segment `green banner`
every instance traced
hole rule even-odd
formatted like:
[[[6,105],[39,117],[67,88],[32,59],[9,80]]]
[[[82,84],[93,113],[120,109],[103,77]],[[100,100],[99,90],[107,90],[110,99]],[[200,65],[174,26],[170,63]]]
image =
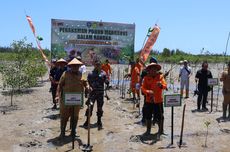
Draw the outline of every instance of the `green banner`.
[[[63,57],[70,60],[74,56],[81,56],[84,63],[87,64],[92,64],[92,62],[96,57],[101,59],[103,61],[108,58],[111,63],[128,63],[128,58],[131,57],[132,59],[134,52],[135,26],[135,24],[131,24],[115,23],[108,22],[86,21],[71,20],[51,19],[51,54],[52,58],[58,58]]]

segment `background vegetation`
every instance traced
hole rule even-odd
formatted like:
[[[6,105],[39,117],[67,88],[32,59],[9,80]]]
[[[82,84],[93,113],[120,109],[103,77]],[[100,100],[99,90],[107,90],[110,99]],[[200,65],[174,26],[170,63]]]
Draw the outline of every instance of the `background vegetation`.
[[[174,63],[179,63],[180,61],[187,60],[191,63],[197,64],[198,63],[202,63],[203,61],[207,61],[210,63],[225,63],[230,60],[230,56],[229,55],[225,55],[225,53],[219,54],[212,54],[208,51],[203,51],[199,54],[196,55],[189,53],[183,51],[178,49],[174,50],[171,50],[167,48],[164,48],[162,52],[152,50],[150,55],[149,57],[153,56],[157,58],[159,62]],[[139,55],[140,51],[139,51],[135,53],[135,57],[136,59]],[[148,59],[147,61],[149,61]]]
[[[47,68],[42,58],[40,53],[37,49],[33,48],[31,43],[27,43],[25,38],[23,39],[18,41],[14,41],[9,48],[1,48],[0,55],[0,70],[2,81],[2,88],[5,90],[9,91],[9,92],[11,96],[11,105],[13,105],[12,100],[13,96],[16,92],[20,92],[22,88],[28,88],[36,86],[38,81],[38,78],[43,76],[47,71]]]

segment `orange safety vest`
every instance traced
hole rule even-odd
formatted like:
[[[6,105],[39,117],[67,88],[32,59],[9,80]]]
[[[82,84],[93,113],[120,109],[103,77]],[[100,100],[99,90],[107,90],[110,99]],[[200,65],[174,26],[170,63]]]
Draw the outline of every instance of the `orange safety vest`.
[[[154,101],[154,103],[163,103],[163,89],[166,89],[167,85],[167,84],[164,78],[163,74],[157,74],[154,78],[150,76],[148,76],[148,75],[144,77],[143,83],[141,89],[144,94],[145,94],[146,98],[146,102],[150,103],[150,102]],[[153,91],[153,95],[149,94],[148,95],[148,90],[152,90]],[[161,83],[162,84],[162,88],[160,88],[157,84],[157,83]]]
[[[101,68],[104,72],[105,71],[107,76],[109,77],[109,76],[112,72],[112,70],[110,64],[109,63],[107,64],[103,64]]]

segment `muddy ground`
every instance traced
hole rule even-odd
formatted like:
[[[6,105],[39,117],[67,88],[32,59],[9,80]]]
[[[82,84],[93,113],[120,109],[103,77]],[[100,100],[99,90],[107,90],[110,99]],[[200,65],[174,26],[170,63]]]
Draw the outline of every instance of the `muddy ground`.
[[[214,87],[213,112],[210,113],[210,106],[211,100],[209,94],[209,101],[208,105],[209,111],[201,112],[196,112],[196,95],[194,98],[193,94],[195,87],[194,79],[195,71],[201,67],[193,65],[193,74],[190,81],[190,98],[186,99],[182,98],[182,107],[174,107],[174,128],[173,145],[171,145],[171,107],[164,107],[165,123],[165,135],[162,135],[160,141],[157,140],[156,135],[158,129],[157,125],[152,127],[151,136],[146,137],[141,135],[145,132],[146,127],[141,125],[140,121],[141,119],[138,108],[133,108],[133,104],[128,93],[123,100],[121,97],[121,92],[118,86],[118,69],[120,69],[120,80],[123,74],[122,70],[128,66],[113,66],[114,72],[113,77],[114,81],[110,83],[114,86],[108,93],[110,100],[105,100],[103,122],[103,129],[98,131],[96,125],[96,112],[95,108],[91,122],[91,144],[93,147],[93,151],[100,152],[113,152],[168,151],[179,152],[177,151],[196,152],[202,151],[213,152],[229,152],[230,130],[230,120],[222,120],[222,102],[223,98],[221,92],[222,85]],[[10,98],[1,87],[0,102],[0,152],[52,152],[75,151],[81,151],[80,146],[87,143],[87,130],[81,127],[85,120],[84,114],[86,106],[80,111],[80,118],[78,123],[77,132],[79,136],[75,141],[75,149],[71,150],[72,146],[69,125],[67,127],[66,137],[63,141],[58,139],[60,131],[60,124],[59,111],[50,109],[52,108],[51,94],[49,91],[50,83],[45,75],[38,86],[24,91],[23,94],[13,97],[13,106],[10,106]],[[177,80],[179,65],[172,70],[171,74],[168,78],[168,83],[169,91],[165,93],[176,92],[179,88],[179,84]],[[180,149],[177,144],[180,138],[180,133],[182,117],[183,104],[186,104],[183,140],[184,144]],[[218,78],[222,69],[222,64],[209,66],[214,76]],[[208,128],[207,145],[205,148],[205,142],[207,130],[205,122],[211,122]],[[172,66],[164,64],[163,71],[167,70]],[[140,103],[143,104],[143,97]],[[119,81],[120,86],[123,81]]]

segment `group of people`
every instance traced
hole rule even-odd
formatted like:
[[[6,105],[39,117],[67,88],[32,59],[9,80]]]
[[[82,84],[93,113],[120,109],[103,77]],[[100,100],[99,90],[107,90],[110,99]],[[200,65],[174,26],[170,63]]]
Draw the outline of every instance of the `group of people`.
[[[104,94],[104,84],[108,85],[111,72],[111,68],[108,60],[105,61],[107,62],[103,65],[99,59],[95,59],[93,63],[94,68],[87,76],[86,80],[82,75],[86,72],[86,68],[78,55],[76,58],[71,58],[71,60],[67,61],[63,59],[56,60],[52,60],[52,66],[50,72],[51,89],[53,100],[53,105],[52,109],[57,109],[57,103],[59,103],[60,109],[60,117],[61,121],[60,126],[61,132],[59,138],[63,138],[65,135],[66,126],[70,116],[73,124],[71,124],[72,128],[75,132],[73,132],[75,137],[76,132],[76,128],[78,120],[80,110],[83,104],[83,94],[89,93],[88,97],[93,105],[97,100],[97,113],[98,121],[97,119],[98,130],[102,129],[102,123],[101,119],[103,114]],[[70,98],[68,98],[69,94],[73,98],[77,100],[80,96],[80,102],[72,105],[67,105],[67,100],[73,100]],[[88,127],[88,117],[86,117],[86,121],[83,125],[84,127]],[[87,116],[89,111],[92,116],[93,107],[90,112],[87,108],[85,116]],[[102,66],[103,68],[105,71],[102,70]]]
[[[131,79],[130,86],[133,96],[133,100],[137,98],[140,99],[140,91],[144,98],[144,104],[142,110],[142,114],[143,116],[141,122],[146,125],[147,129],[144,134],[150,134],[151,124],[157,123],[159,128],[158,133],[161,134],[163,133],[164,120],[163,111],[163,90],[167,90],[167,84],[165,79],[168,75],[169,71],[164,73],[160,71],[162,67],[158,63],[157,58],[151,57],[147,66],[140,61],[140,59],[137,59],[136,62],[131,62],[131,71],[130,75]],[[206,105],[207,101],[208,92],[212,90],[212,86],[209,86],[208,79],[213,78],[211,71],[208,68],[208,62],[205,60],[202,64],[202,68],[197,71],[195,75],[196,89],[196,94],[198,95],[197,100],[197,111],[207,111],[208,109]],[[180,62],[182,64],[179,71],[178,80],[180,83],[180,94],[182,99],[184,95],[184,89],[185,91],[185,99],[189,98],[189,84],[190,84],[189,80],[192,74],[192,70],[190,66],[189,67],[188,62],[189,61],[185,60]],[[223,119],[227,118],[226,114],[228,108],[229,110],[228,118],[230,118],[230,61],[228,64],[228,69],[223,72],[220,79],[223,83],[223,90],[222,90],[224,98],[223,105]],[[136,105],[139,106],[139,103]]]
[[[76,105],[73,107],[65,105],[66,94],[70,93],[74,94],[77,93],[83,94],[85,92],[89,93],[88,97],[93,105],[97,101],[97,122],[98,130],[103,128],[102,122],[105,85],[109,85],[110,76],[112,72],[111,66],[108,60],[103,65],[99,59],[93,61],[94,69],[87,75],[87,79],[82,78],[82,74],[86,72],[86,68],[82,62],[80,57],[77,57],[68,62],[63,59],[59,59],[58,61],[52,60],[53,65],[50,71],[51,90],[53,97],[53,109],[57,109],[57,100],[60,106],[61,125],[61,132],[60,136],[61,138],[65,136],[66,125],[72,113],[74,113],[73,124],[74,129],[76,129],[80,109],[82,105]],[[136,62],[131,64],[131,74],[130,72],[131,80],[130,87],[133,94],[133,99],[140,99],[141,93],[144,97],[144,104],[142,110],[143,116],[142,121],[146,126],[146,131],[143,135],[149,135],[151,132],[151,125],[156,123],[158,126],[158,134],[159,136],[164,133],[164,120],[163,97],[163,91],[167,89],[167,85],[166,78],[169,72],[169,71],[165,73],[161,72],[161,66],[155,57],[151,57],[147,66],[140,59],[136,59]],[[208,92],[212,89],[208,84],[208,79],[213,77],[211,72],[208,68],[208,62],[202,62],[202,68],[196,72],[195,79],[197,86],[198,93],[197,104],[197,110],[201,110],[201,104],[202,106],[202,110],[206,111],[207,109],[206,105]],[[228,70],[224,71],[220,79],[223,83],[223,93],[224,97],[223,108],[223,118],[226,118],[227,108],[229,109],[228,117],[230,118],[230,61],[228,64]],[[188,61],[184,60],[179,72],[180,88],[181,97],[183,97],[184,89],[185,87],[185,98],[189,98],[189,78],[191,77],[192,73],[191,67],[188,66]],[[92,115],[93,107],[90,110],[86,108],[85,116]],[[87,117],[83,126],[88,127],[89,118]],[[136,106],[140,106],[138,102]]]

